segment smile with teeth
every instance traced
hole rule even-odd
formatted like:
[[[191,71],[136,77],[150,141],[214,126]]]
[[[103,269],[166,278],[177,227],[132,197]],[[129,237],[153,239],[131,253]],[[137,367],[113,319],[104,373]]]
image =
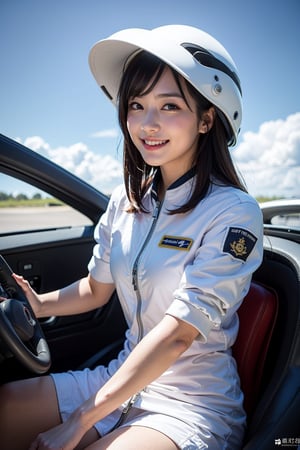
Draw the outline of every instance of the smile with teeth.
[[[165,144],[169,141],[167,140],[161,140],[159,141],[147,140],[145,138],[144,142],[146,145],[151,146],[157,146]]]

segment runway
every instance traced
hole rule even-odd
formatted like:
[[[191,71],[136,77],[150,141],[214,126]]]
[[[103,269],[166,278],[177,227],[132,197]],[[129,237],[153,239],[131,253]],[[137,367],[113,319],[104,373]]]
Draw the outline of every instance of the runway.
[[[51,206],[47,207],[4,208],[0,208],[0,234],[24,231],[43,229],[88,225],[92,223],[88,218],[67,206]]]

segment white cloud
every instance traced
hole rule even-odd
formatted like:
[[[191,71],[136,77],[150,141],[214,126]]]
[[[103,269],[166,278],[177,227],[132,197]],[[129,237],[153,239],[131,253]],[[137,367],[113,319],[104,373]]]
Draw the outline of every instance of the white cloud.
[[[245,132],[242,136],[242,140],[239,146],[233,151],[232,156],[245,180],[249,191],[252,195],[257,196],[261,195],[268,196],[300,197],[300,111],[283,119],[263,123],[260,127],[257,133],[251,132]]]
[[[113,129],[107,129],[98,131],[91,134],[90,137],[95,138],[114,138],[118,137],[119,133],[117,129],[111,128]]]
[[[110,194],[115,186],[121,183],[123,178],[122,164],[110,155],[99,155],[89,149],[85,143],[77,143],[67,147],[62,146],[55,148],[51,148],[49,144],[40,137],[35,136],[29,137],[24,141],[24,145],[48,158],[78,176],[105,193]]]
[[[49,144],[44,141],[41,137],[37,136],[33,136],[25,139],[24,144],[26,146],[35,151],[46,157],[47,157],[50,150],[50,148]]]

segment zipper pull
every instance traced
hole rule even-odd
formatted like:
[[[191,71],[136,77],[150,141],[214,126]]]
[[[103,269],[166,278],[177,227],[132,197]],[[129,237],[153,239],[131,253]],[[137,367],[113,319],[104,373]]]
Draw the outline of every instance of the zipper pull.
[[[114,430],[120,426],[124,421],[126,417],[133,405],[139,394],[140,393],[137,393],[132,396],[126,405],[123,409],[119,419],[117,422],[110,431],[110,432]]]
[[[136,400],[140,394],[138,393],[137,393],[133,395],[130,399],[127,404],[124,408],[122,412],[122,414],[127,414],[131,408],[134,404]]]

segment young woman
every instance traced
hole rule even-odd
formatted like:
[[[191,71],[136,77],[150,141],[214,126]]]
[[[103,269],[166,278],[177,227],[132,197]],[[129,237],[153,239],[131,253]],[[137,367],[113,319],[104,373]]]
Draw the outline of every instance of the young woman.
[[[224,48],[208,34],[189,26],[165,26],[150,31],[140,29],[124,30],[96,44],[90,53],[90,65],[97,82],[118,107],[120,125],[124,136],[124,185],[116,189],[96,229],[96,242],[87,277],[57,292],[37,295],[25,280],[15,274],[38,317],[78,313],[105,305],[116,288],[128,325],[124,347],[117,358],[106,367],[53,375],[12,383],[1,388],[0,435],[4,449],[70,449],[78,448],[119,450],[238,449],[242,443],[245,424],[245,416],[236,365],[230,351],[238,332],[237,310],[248,290],[252,274],[262,260],[262,219],[258,205],[246,192],[235,171],[227,146],[236,142],[241,120],[241,90],[234,63]]]

